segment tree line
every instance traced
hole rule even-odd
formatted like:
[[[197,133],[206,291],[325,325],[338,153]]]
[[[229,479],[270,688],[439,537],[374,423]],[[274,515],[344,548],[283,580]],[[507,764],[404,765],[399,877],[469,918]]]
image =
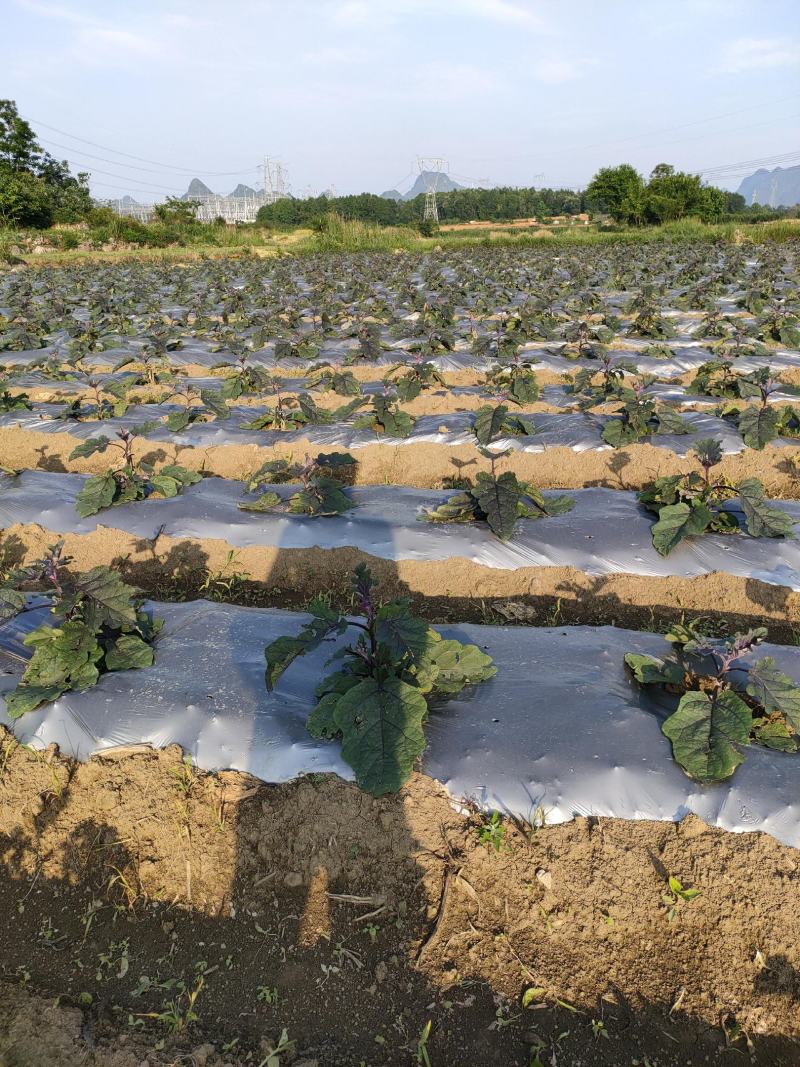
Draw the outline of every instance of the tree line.
[[[17,225],[44,228],[59,222],[67,223],[82,221],[93,208],[87,173],[72,174],[66,161],[57,160],[41,148],[32,127],[19,115],[15,101],[0,98],[0,224]]]

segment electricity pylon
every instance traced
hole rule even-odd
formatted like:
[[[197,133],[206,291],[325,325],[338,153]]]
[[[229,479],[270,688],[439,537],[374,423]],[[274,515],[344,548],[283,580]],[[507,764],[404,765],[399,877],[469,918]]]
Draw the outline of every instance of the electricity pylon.
[[[448,164],[444,159],[436,157],[417,157],[417,165],[425,186],[424,220],[430,220],[436,223],[439,221],[438,208],[436,197],[440,176],[448,171]]]

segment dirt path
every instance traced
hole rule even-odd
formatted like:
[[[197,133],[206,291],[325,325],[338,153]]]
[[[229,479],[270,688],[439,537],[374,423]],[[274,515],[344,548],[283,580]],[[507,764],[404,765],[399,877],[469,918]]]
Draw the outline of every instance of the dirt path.
[[[0,1063],[5,1067],[59,1065],[254,1064],[335,1067],[426,1064],[419,1043],[431,1022],[425,1050],[433,1067],[631,1064],[671,1067],[748,1062],[779,1067],[800,1063],[800,855],[766,836],[726,834],[691,818],[676,825],[583,818],[562,827],[491,826],[453,810],[442,788],[420,774],[397,796],[376,800],[334,777],[309,778],[271,788],[239,774],[203,775],[184,762],[176,748],[104,756],[76,766],[52,752],[36,756],[5,735],[0,740],[0,907],[9,919],[0,929]],[[669,895],[669,874],[701,893],[687,903]],[[268,1059],[285,1030],[287,1050],[276,1059]]]

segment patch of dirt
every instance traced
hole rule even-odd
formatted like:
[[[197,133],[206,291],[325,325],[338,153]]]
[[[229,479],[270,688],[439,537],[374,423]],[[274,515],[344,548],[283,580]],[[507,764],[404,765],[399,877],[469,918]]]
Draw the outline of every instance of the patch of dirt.
[[[495,461],[498,474],[507,470],[543,489],[599,486],[618,489],[640,489],[658,477],[696,470],[695,461],[651,444],[636,444],[623,449],[577,452],[568,447],[552,447],[540,453],[514,452]],[[477,471],[490,471],[491,463],[470,444],[451,446],[435,443],[381,443],[352,450],[358,463],[355,484],[368,485],[396,484],[421,488],[442,488],[455,479],[474,479]],[[231,479],[242,479],[270,459],[315,456],[322,446],[306,438],[265,446],[246,444],[197,448],[182,444],[178,437],[174,442],[136,441],[133,453],[158,467],[177,462],[190,469]],[[16,428],[0,428],[0,451],[4,466],[13,469],[36,469],[60,472],[99,473],[109,468],[108,454],[73,460],[68,457],[80,441],[67,433],[47,434]],[[776,447],[769,445],[760,451],[749,449],[735,455],[726,455],[714,471],[737,482],[752,477],[760,479],[770,497],[785,499],[800,499],[799,446]]]
[[[442,787],[419,774],[396,796],[373,799],[333,776],[314,776],[277,788],[233,772],[206,776],[185,763],[178,748],[116,752],[75,765],[53,750],[36,754],[0,736],[0,906],[8,920],[0,928],[0,1063],[5,1067],[64,1065],[260,1064],[287,1032],[279,1067],[383,1067],[424,1063],[419,1042],[430,1021],[426,1051],[434,1067],[525,1067],[536,1062],[563,1065],[655,1064],[668,1067],[749,1062],[779,1067],[800,1063],[800,854],[764,835],[724,833],[690,817],[679,824],[590,819],[536,829],[507,822],[492,833],[475,813],[457,814]],[[701,893],[689,902],[665,902],[670,874]]]
[[[76,571],[82,571],[104,563],[153,599],[192,599],[217,593],[229,601],[254,606],[301,608],[323,592],[345,607],[350,604],[352,573],[358,563],[365,562],[378,580],[383,598],[408,596],[430,621],[513,621],[503,608],[510,602],[528,606],[525,622],[541,625],[606,623],[638,629],[651,629],[678,621],[687,613],[718,617],[741,630],[767,623],[772,640],[793,642],[800,617],[800,594],[785,587],[719,572],[688,578],[618,574],[595,577],[571,567],[525,567],[507,570],[478,564],[460,556],[434,561],[380,559],[352,546],[333,549],[250,547],[234,549],[224,540],[196,538],[189,540],[160,535],[154,540],[142,539],[102,524],[88,535],[57,534],[38,525],[15,525],[4,530],[4,539],[15,550],[14,563],[42,559],[48,546],[61,539]],[[111,508],[99,518],[110,524],[115,514]]]

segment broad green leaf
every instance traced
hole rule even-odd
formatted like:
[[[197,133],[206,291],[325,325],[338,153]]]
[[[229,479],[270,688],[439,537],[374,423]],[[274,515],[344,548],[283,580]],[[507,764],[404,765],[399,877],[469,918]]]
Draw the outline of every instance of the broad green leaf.
[[[783,720],[779,719],[768,719],[762,718],[754,720],[753,725],[754,738],[756,742],[774,750],[790,752],[797,751],[797,741]]]
[[[102,435],[98,437],[89,438],[74,448],[69,457],[70,460],[87,457],[99,453],[105,452],[110,442],[109,437]]]
[[[308,489],[304,489],[290,497],[288,502],[290,512],[315,516],[330,516],[343,513],[355,507],[355,502],[345,494],[340,483],[336,479],[320,476],[312,479]]]
[[[659,659],[648,655],[633,653],[627,653],[624,658],[627,665],[633,671],[637,681],[643,685],[656,684],[672,684],[679,685],[684,682],[684,669],[675,661]]]
[[[425,673],[430,667],[434,668],[432,687],[434,691],[445,694],[452,694],[461,691],[465,686],[482,682],[494,676],[497,672],[490,656],[482,651],[475,644],[465,644],[453,639],[445,639],[437,640],[438,636],[434,634],[421,658],[418,672],[421,682]]]
[[[347,627],[346,621],[321,601],[315,601],[310,607],[315,616],[309,623],[305,623],[296,637],[282,636],[266,647],[265,654],[267,666],[265,677],[268,691],[272,691],[275,684],[282,674],[295,659],[316,648],[332,633],[343,633]]]
[[[423,724],[427,714],[427,703],[419,690],[396,677],[391,676],[382,680],[366,677],[339,699],[334,712],[335,723],[342,736],[342,756],[355,772],[358,785],[375,797],[399,790],[411,775],[416,761],[424,749]]]
[[[258,512],[267,512],[273,510],[277,506],[281,504],[281,498],[275,491],[266,491],[254,501],[239,502],[237,506],[240,510]]]
[[[117,629],[136,625],[137,619],[136,605],[130,601],[136,591],[133,587],[125,583],[117,572],[106,566],[100,565],[76,576],[74,580],[74,592],[65,595],[58,608],[58,614],[70,614],[77,602],[88,601],[83,608],[84,620],[94,629],[104,625]]]
[[[218,420],[226,420],[230,418],[231,414],[230,410],[220,393],[204,389],[200,394],[202,400],[206,408],[214,414]]]
[[[473,431],[479,443],[486,446],[500,434],[509,410],[506,405],[498,405],[494,407],[487,405],[476,410]]]
[[[720,781],[730,777],[744,758],[734,745],[748,743],[752,722],[752,713],[747,704],[731,690],[724,690],[713,698],[704,692],[690,691],[682,697],[677,709],[663,724],[662,731],[671,741],[674,758],[689,776],[701,782]]]
[[[17,590],[8,587],[4,588],[0,587],[0,623],[12,618],[24,609],[26,601],[25,595]]]
[[[149,477],[149,482],[154,492],[158,493],[165,498],[172,498],[178,495],[180,484],[174,478],[164,475],[163,472]]]
[[[659,435],[670,434],[677,434],[684,435],[691,432],[691,427],[679,414],[662,408],[657,412],[658,427],[657,432]]]
[[[169,464],[161,468],[159,473],[167,476],[177,481],[183,486],[187,486],[202,481],[202,475],[198,472],[189,470],[177,464]]]
[[[745,517],[747,531],[754,537],[779,537],[794,538],[793,522],[790,517],[783,509],[768,501],[762,483],[754,478],[743,480],[737,487]]]
[[[116,671],[141,668],[151,666],[154,661],[154,649],[137,635],[130,633],[124,633],[119,636],[111,647],[106,652],[104,661],[107,671]]]
[[[376,635],[379,643],[386,646],[394,658],[399,660],[408,653],[415,657],[424,651],[428,643],[428,624],[422,619],[411,614],[407,601],[395,601],[383,605],[377,613]]]
[[[170,413],[166,420],[165,426],[172,432],[179,432],[186,428],[192,421],[193,416],[192,412],[188,407],[175,412]]]
[[[706,505],[696,502],[691,505],[685,502],[660,507],[658,521],[652,526],[652,543],[661,556],[667,556],[683,538],[702,534],[711,522],[712,513]]]
[[[117,483],[112,471],[108,471],[103,474],[92,476],[83,485],[76,498],[76,509],[79,517],[88,517],[111,505],[117,492]]]
[[[778,669],[773,658],[765,657],[749,668],[747,692],[761,705],[768,716],[777,711],[785,716],[795,732],[800,733],[800,689],[792,679]]]
[[[471,492],[462,492],[452,496],[433,510],[427,509],[418,517],[422,520],[435,523],[464,522],[474,521],[476,517],[476,501]]]
[[[508,540],[513,534],[518,514],[518,507],[523,491],[513,472],[505,472],[495,479],[486,472],[479,472],[476,478],[476,484],[473,494],[481,509],[486,514],[488,524],[497,537],[502,540]]]
[[[54,701],[66,691],[67,685],[59,685],[47,686],[20,684],[16,689],[5,695],[6,710],[9,719],[13,720],[18,718],[27,712],[34,710],[42,704]]]
[[[767,443],[777,437],[779,420],[779,413],[772,406],[758,407],[750,406],[741,411],[738,422],[738,428],[747,446],[757,450],[763,449]]]

